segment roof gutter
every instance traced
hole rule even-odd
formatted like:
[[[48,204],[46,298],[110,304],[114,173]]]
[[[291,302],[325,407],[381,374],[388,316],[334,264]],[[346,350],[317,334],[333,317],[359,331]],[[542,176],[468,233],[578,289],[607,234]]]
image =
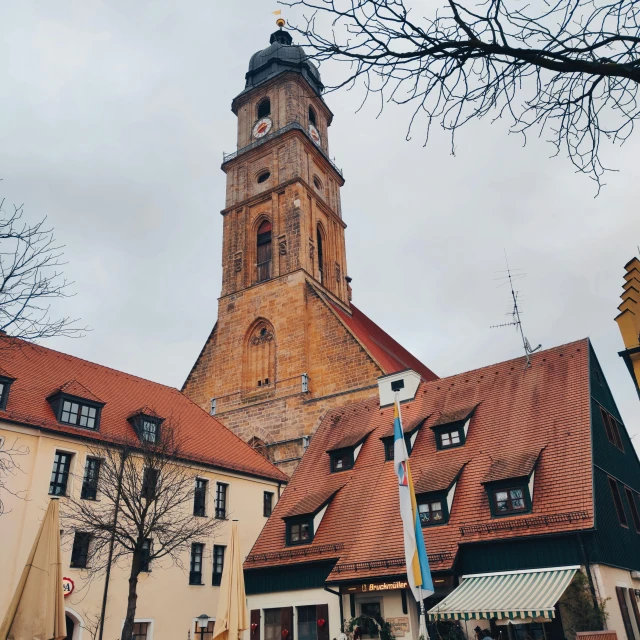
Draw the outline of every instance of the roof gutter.
[[[339,591],[335,591],[331,589],[325,585],[324,590],[334,595],[338,596],[339,600],[340,619],[341,623],[340,625],[341,629],[341,633],[344,633],[344,626],[343,603],[343,599],[341,594]]]

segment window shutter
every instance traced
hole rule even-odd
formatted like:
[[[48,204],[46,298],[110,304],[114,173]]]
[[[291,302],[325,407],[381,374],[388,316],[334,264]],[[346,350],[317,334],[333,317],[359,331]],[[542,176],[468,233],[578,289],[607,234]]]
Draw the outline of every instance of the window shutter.
[[[631,622],[628,608],[626,602],[624,593],[625,589],[621,587],[616,587],[616,592],[619,604],[623,619],[624,625],[628,640],[634,640],[634,636],[633,629]]]
[[[251,610],[250,615],[250,636],[251,640],[260,640],[261,631],[261,627],[260,623],[261,613],[260,608],[255,610]]]
[[[281,610],[281,631],[284,632],[285,628],[289,632],[285,639],[282,635],[282,640],[294,640],[293,615],[293,607],[283,607]]]
[[[317,639],[318,640],[329,640],[329,617],[328,604],[320,604],[316,606]],[[319,621],[324,619],[324,625],[320,626]]]
[[[636,595],[633,589],[628,589],[630,600],[635,618],[638,627],[640,630],[640,611],[639,609]]]

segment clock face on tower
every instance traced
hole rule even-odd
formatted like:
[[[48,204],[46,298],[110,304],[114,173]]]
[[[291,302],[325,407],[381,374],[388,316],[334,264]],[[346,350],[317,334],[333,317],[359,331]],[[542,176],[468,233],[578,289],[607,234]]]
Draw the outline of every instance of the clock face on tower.
[[[257,121],[253,127],[252,132],[253,136],[258,139],[268,134],[272,127],[272,120],[268,117],[263,117]]]
[[[320,135],[317,129],[313,124],[309,124],[309,132],[310,136],[315,144],[320,145],[321,140]]]

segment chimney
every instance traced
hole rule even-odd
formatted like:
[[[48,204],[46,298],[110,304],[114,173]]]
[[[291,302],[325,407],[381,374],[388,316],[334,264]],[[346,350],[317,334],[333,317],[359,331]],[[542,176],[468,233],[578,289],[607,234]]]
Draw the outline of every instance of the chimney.
[[[618,307],[619,313],[615,319],[618,326],[626,349],[618,353],[623,358],[633,380],[637,391],[640,398],[640,260],[635,257],[625,265],[623,292],[621,296],[622,302]]]
[[[398,392],[399,401],[413,400],[417,392],[420,383],[422,379],[418,373],[410,369],[383,376],[377,379],[379,390],[380,404],[380,408],[394,404],[395,398],[395,394]]]

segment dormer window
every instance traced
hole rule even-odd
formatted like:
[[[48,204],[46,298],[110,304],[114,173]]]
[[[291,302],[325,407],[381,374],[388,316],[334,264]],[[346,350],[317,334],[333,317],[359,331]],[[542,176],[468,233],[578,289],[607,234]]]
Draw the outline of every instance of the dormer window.
[[[441,460],[432,462],[432,466],[426,468],[416,481],[414,485],[420,521],[422,527],[446,524],[449,520],[449,516],[453,504],[458,480],[467,462],[453,462],[445,463]]]
[[[477,405],[473,405],[452,411],[442,412],[434,424],[430,427],[434,433],[437,449],[442,450],[462,446],[465,444],[470,422]]]
[[[528,452],[519,453],[498,459],[494,458],[488,473],[483,483],[487,492],[491,514],[495,517],[518,515],[531,512],[533,507],[535,468],[542,450],[537,448]]]
[[[326,452],[330,455],[331,472],[339,472],[353,468],[359,454],[362,448],[364,441],[370,432],[363,433],[349,434],[341,439],[332,447]]]
[[[98,430],[101,414],[101,410],[104,404],[85,387],[76,381],[67,383],[52,395],[48,399],[57,419],[60,423],[92,430]]]
[[[330,503],[335,495],[346,483],[346,479],[341,482],[338,478],[338,483],[334,482],[332,487],[302,495],[296,504],[292,506],[283,517],[286,527],[286,545],[297,545],[308,544],[312,542],[319,529],[320,525]]]
[[[464,433],[460,427],[451,431],[444,431],[440,433],[440,448],[446,448],[456,446],[464,443]]]
[[[16,380],[7,376],[0,376],[0,410],[5,410],[7,405],[8,398],[11,384]]]
[[[346,470],[353,468],[354,462],[353,450],[352,448],[331,452],[331,468],[332,472],[336,472]]]
[[[404,436],[407,452],[410,456],[418,434],[420,429],[428,417],[423,415],[415,419],[408,421],[403,424],[404,430]],[[392,428],[381,437],[385,450],[385,461],[392,461],[394,458],[394,433]]]
[[[142,440],[153,443],[156,443],[158,439],[158,429],[159,425],[155,422],[148,419],[143,419],[142,424]]]
[[[289,545],[306,544],[311,542],[313,538],[313,519],[310,517],[306,517],[301,519],[292,520],[288,523],[287,530],[288,538],[287,542]]]
[[[144,407],[132,415],[128,419],[142,443],[157,444],[160,442],[161,430],[161,426],[164,419],[159,416],[152,410],[148,407]]]
[[[496,514],[503,514],[521,512],[526,510],[527,506],[525,498],[526,489],[522,486],[517,486],[492,490],[494,505]]]

